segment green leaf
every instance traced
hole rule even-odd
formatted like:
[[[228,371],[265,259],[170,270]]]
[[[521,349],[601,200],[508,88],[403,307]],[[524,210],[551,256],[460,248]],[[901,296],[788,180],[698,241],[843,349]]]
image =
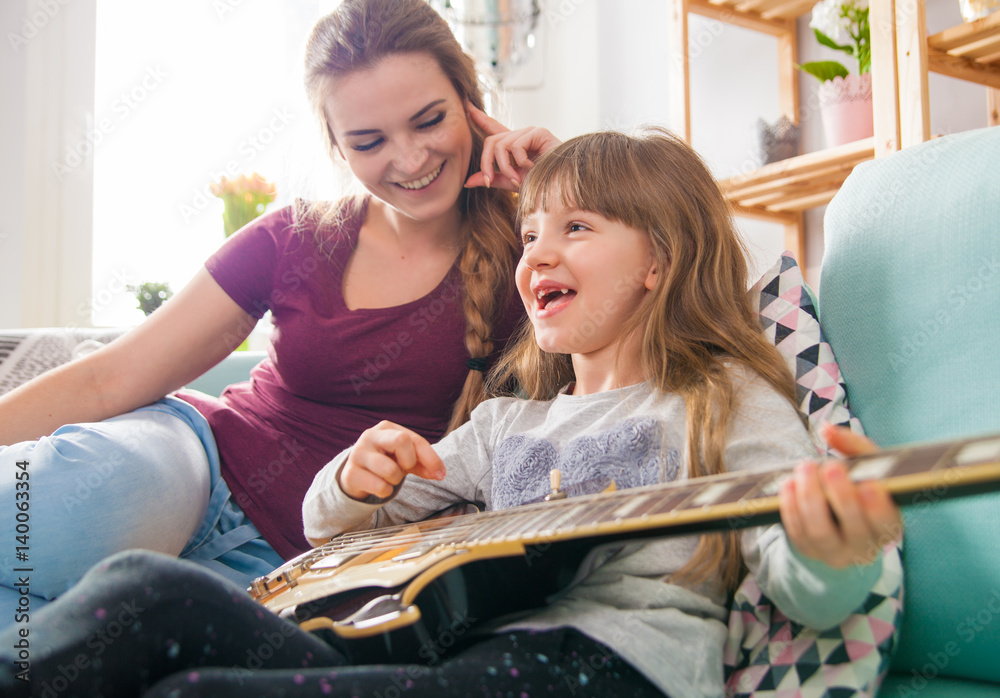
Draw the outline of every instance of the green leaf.
[[[801,64],[796,67],[812,75],[821,81],[831,80],[838,76],[844,78],[848,76],[849,72],[845,66],[835,61],[818,61]]]
[[[854,48],[849,45],[844,45],[838,44],[828,36],[818,29],[813,29],[817,40],[820,44],[833,49],[845,52],[852,55],[854,54]]]
[[[859,70],[860,74],[864,74],[870,72],[871,66],[871,56],[870,47],[866,45],[860,47],[858,59],[859,61]]]

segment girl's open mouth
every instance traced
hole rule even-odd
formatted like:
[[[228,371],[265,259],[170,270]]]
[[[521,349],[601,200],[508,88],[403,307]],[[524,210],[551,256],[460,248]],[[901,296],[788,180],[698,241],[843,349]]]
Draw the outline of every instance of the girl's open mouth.
[[[568,288],[551,288],[547,289],[539,289],[534,292],[538,303],[539,310],[544,310],[553,311],[569,303],[576,296],[576,291]]]

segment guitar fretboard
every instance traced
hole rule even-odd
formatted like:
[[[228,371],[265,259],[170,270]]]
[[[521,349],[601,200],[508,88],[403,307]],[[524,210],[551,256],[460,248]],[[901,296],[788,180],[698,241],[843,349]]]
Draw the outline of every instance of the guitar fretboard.
[[[470,547],[515,541],[527,546],[566,540],[656,532],[661,535],[724,528],[741,528],[777,520],[779,487],[791,469],[729,473],[678,482],[529,504],[511,509],[441,518],[415,523],[344,534],[283,566],[254,586],[259,596],[311,569],[332,568],[363,552],[398,551],[396,559],[414,558],[438,547]],[[966,440],[901,448],[845,460],[852,481],[880,480],[902,505],[923,492],[936,499],[1000,489],[1000,434]]]

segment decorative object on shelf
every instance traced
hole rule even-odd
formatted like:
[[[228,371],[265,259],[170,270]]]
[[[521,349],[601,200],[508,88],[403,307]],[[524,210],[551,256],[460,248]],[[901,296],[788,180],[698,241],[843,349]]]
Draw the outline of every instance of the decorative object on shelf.
[[[463,48],[472,55],[481,66],[487,67],[498,85],[509,75],[510,69],[523,61],[535,46],[535,34],[541,10],[539,0],[507,0],[500,2],[496,0],[431,0],[431,4],[448,22]]]
[[[264,213],[268,204],[274,201],[276,194],[276,186],[255,172],[251,175],[242,174],[232,180],[224,176],[219,181],[210,185],[211,193],[223,200],[225,208],[223,215],[225,234],[227,238],[237,230]]]
[[[783,115],[771,125],[763,119],[758,119],[756,126],[756,143],[755,156],[758,167],[774,162],[794,157],[799,154],[799,148],[800,128],[789,119],[787,115]]]
[[[842,64],[836,61],[819,61],[800,64],[800,68],[821,81],[818,97],[828,146],[834,146],[872,136],[874,132],[870,76],[871,58],[868,0],[822,0],[814,6],[810,24],[820,45],[850,54],[858,61],[859,69],[858,74],[853,74]],[[851,43],[842,43],[845,33]]]
[[[174,294],[167,282],[145,282],[137,286],[135,285],[128,285],[127,290],[135,295],[139,304],[138,307],[147,317]]]
[[[1000,0],[959,0],[960,12],[965,22],[971,22],[985,17],[996,12],[1000,11]]]

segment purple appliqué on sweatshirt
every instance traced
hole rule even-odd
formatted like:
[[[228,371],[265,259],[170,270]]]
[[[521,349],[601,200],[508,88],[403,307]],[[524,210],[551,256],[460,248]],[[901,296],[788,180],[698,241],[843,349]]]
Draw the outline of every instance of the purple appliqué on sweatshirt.
[[[503,440],[495,450],[493,468],[492,505],[494,509],[504,509],[540,500],[550,491],[549,474],[552,469],[559,469],[562,474],[561,488],[569,497],[602,492],[613,480],[618,490],[676,480],[679,468],[679,455],[676,449],[663,447],[661,424],[654,418],[630,418],[603,432],[572,439],[561,449],[547,439],[524,434],[513,435]]]

